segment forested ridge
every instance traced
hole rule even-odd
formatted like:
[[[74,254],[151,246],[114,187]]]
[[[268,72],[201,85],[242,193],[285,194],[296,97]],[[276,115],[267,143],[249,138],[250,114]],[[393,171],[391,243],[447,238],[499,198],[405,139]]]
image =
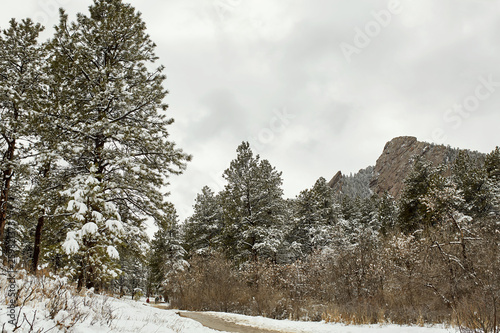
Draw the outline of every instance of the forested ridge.
[[[181,222],[165,193],[169,177],[183,172],[191,158],[170,139],[168,128],[174,120],[167,117],[164,67],[156,64],[155,46],[138,11],[119,0],[94,0],[88,14],[79,14],[72,22],[62,9],[54,35],[44,43],[37,40],[44,27],[28,19],[12,22],[0,35],[0,234],[2,270],[26,270],[32,274],[65,276],[79,288],[122,295],[163,295],[174,308],[225,311],[281,318],[335,321],[346,323],[452,324],[465,331],[499,332],[500,273],[500,148],[485,155],[457,149],[453,160],[437,166],[420,156],[412,157],[412,167],[398,198],[372,192],[368,186],[373,166],[343,179],[342,191],[334,190],[323,177],[293,198],[284,198],[282,173],[270,161],[255,154],[248,142],[242,142],[228,168],[221,171],[226,185],[218,194],[208,187],[200,189],[190,217]],[[153,220],[157,229],[152,240],[146,234],[146,220]]]

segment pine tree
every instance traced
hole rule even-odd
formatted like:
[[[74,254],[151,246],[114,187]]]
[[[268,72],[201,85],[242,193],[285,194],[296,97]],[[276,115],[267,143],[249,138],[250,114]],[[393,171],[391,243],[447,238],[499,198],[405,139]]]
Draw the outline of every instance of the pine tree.
[[[342,241],[345,242],[344,246],[357,246],[362,239],[375,239],[381,227],[381,222],[378,209],[379,201],[378,196],[374,195],[373,196],[364,198],[343,196],[340,204],[340,234],[343,239]]]
[[[486,156],[484,167],[486,173],[488,185],[491,195],[491,202],[492,206],[491,209],[491,213],[496,216],[500,216],[500,148],[497,146],[493,151]]]
[[[47,255],[51,258],[58,253],[53,251],[55,244],[60,244],[62,240],[60,235],[65,233],[65,226],[62,219],[69,214],[60,207],[65,203],[60,191],[63,188],[65,179],[64,168],[58,165],[53,155],[47,154],[43,149],[39,149],[43,140],[43,138],[36,146],[35,150],[37,155],[31,167],[31,174],[29,186],[25,186],[26,198],[23,202],[22,209],[26,217],[24,217],[26,226],[30,230],[29,247],[30,249],[29,258],[31,262],[29,266],[32,272],[35,274],[40,263],[45,264],[44,260],[40,260]],[[48,235],[48,239],[44,239]]]
[[[174,121],[165,117],[167,106],[163,101],[167,93],[163,86],[164,76],[162,66],[150,71],[151,67],[157,59],[154,53],[155,45],[146,33],[146,27],[140,15],[133,7],[118,0],[96,0],[89,8],[90,15],[78,14],[75,22],[69,24],[67,15],[61,10],[60,24],[56,27],[55,37],[49,42],[50,101],[52,108],[46,119],[57,131],[58,137],[57,154],[65,161],[70,179],[64,191],[69,202],[68,211],[74,215],[70,221],[71,229],[65,243],[66,250],[74,249],[77,242],[81,250],[110,248],[124,240],[116,230],[122,230],[127,221],[121,218],[118,207],[125,206],[141,217],[151,217],[157,221],[168,219],[168,206],[160,189],[168,184],[167,179],[170,174],[178,174],[182,172],[189,157],[168,140],[167,126]],[[83,258],[72,251],[65,251],[76,255],[70,271],[76,272],[79,283],[93,284],[93,280],[107,280],[118,273],[116,251],[96,251],[95,264],[99,263],[91,273]],[[95,270],[105,266],[109,268],[108,273],[98,272],[106,275],[101,279]]]
[[[124,228],[123,242],[120,243],[117,248],[120,258],[120,269],[122,273],[117,281],[121,295],[131,293],[132,299],[137,290],[146,291],[147,287],[149,266],[148,265],[148,252],[150,248],[149,244],[150,240],[146,232],[145,224],[143,219],[135,217],[133,212],[126,206],[120,206],[118,209],[122,219],[128,222],[123,224]]]
[[[342,183],[341,190],[342,194],[352,197],[356,197],[365,198],[369,197],[373,194],[369,186],[370,182],[374,175],[374,167],[372,166],[367,167],[367,168],[359,170],[356,174],[347,176],[345,175],[342,176],[341,185]]]
[[[20,178],[26,175],[26,159],[31,153],[31,148],[29,143],[35,141],[37,135],[36,124],[31,121],[34,109],[40,102],[41,82],[43,78],[42,64],[45,56],[44,46],[38,43],[37,39],[43,28],[40,24],[35,24],[29,19],[24,20],[20,23],[12,18],[9,28],[0,33],[0,157],[0,242],[4,241],[4,229],[7,221],[13,217],[9,210],[12,206],[10,199],[14,176]]]
[[[464,207],[464,194],[457,186],[450,177],[446,177],[444,174],[444,168],[440,167],[432,169],[432,173],[429,177],[429,182],[427,192],[419,198],[420,203],[425,207],[425,218],[423,226],[426,227],[438,225],[446,222],[451,217],[458,213],[460,207]]]
[[[380,230],[383,236],[388,234],[393,231],[395,226],[397,213],[397,207],[394,198],[386,192],[381,196],[378,207],[378,214],[380,221]]]
[[[329,244],[332,238],[332,227],[336,222],[336,216],[334,198],[334,194],[332,190],[328,185],[325,179],[321,177],[316,182],[312,188],[301,192],[295,203],[296,211],[295,213],[296,217],[293,228],[288,236],[289,243],[292,243],[294,248],[298,249],[302,257]]]
[[[230,167],[225,171],[223,176],[227,182],[224,190],[221,194],[223,205],[223,216],[224,222],[223,241],[230,257],[234,258],[238,261],[256,260],[259,256],[275,260],[284,236],[281,230],[285,207],[283,196],[281,173],[275,170],[267,160],[260,160],[259,154],[255,158],[248,142],[244,142],[237,148],[237,158],[230,163]]]
[[[179,226],[177,222],[177,217],[175,211],[172,206],[171,211],[171,217],[168,223],[164,222],[158,225],[158,230],[154,235],[151,245],[149,264],[150,274],[150,283],[152,288],[151,292],[155,294],[164,294],[166,298],[169,290],[175,289],[173,278],[176,274],[185,269],[188,265],[184,258],[186,252],[181,244],[179,232]]]
[[[68,274],[78,280],[78,287],[98,288],[116,278],[122,273],[119,267],[119,253],[117,249],[124,239],[124,227],[117,207],[113,202],[106,200],[106,194],[103,190],[102,183],[98,178],[97,168],[93,167],[90,174],[73,178],[68,189],[62,193],[69,198],[67,210],[73,213],[68,219],[71,227],[62,246],[68,258]]]
[[[413,169],[404,181],[404,187],[399,202],[397,224],[401,231],[407,233],[411,233],[427,226],[431,225],[426,205],[423,200],[424,196],[427,195],[431,187],[431,182],[432,176],[440,171],[435,168],[433,168],[429,162],[420,157],[418,157],[414,160]]]
[[[487,213],[491,205],[491,194],[488,187],[486,170],[479,165],[478,161],[474,161],[471,156],[467,151],[461,151],[452,166],[452,181],[456,184],[458,192],[459,190],[463,199],[463,204],[459,208],[462,213],[475,217],[484,217]]]
[[[223,228],[222,219],[222,208],[219,196],[214,194],[209,187],[205,186],[195,200],[193,215],[186,220],[182,230],[184,246],[188,252],[209,252],[212,250],[221,249],[222,246],[220,236]]]

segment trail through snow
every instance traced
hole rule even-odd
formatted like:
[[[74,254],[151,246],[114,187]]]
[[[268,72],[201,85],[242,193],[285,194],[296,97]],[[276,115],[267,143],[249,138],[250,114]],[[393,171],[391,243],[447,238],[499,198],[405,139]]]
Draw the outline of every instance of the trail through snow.
[[[284,331],[269,330],[261,328],[241,325],[235,322],[229,321],[219,317],[212,315],[214,314],[195,312],[181,312],[178,314],[182,317],[189,318],[197,321],[206,327],[217,330],[226,332],[241,333],[284,333]]]
[[[199,312],[177,311],[180,317],[193,319],[202,324],[206,328],[214,329],[218,331],[240,333],[449,333],[456,332],[456,329],[439,326],[428,327],[391,325],[346,325],[333,323],[317,322],[292,321],[288,320],[277,320],[261,317],[257,317],[226,313],[212,312]],[[173,310],[165,310],[170,312]]]

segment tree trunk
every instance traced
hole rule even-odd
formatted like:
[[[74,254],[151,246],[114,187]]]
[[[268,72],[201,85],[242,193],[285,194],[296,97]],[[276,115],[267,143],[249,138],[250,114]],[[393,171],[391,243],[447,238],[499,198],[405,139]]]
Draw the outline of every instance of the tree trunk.
[[[38,265],[40,250],[42,235],[43,228],[45,221],[45,210],[41,208],[40,213],[38,218],[37,223],[35,234],[34,247],[33,251],[32,266],[32,270],[33,274],[36,274]],[[47,178],[49,174],[51,167],[50,162],[47,162],[44,166],[42,173],[43,178]]]
[[[0,242],[2,242],[3,248],[6,249],[6,244],[3,244],[4,238],[4,232],[7,219],[8,204],[9,194],[13,172],[12,166],[10,166],[5,170],[3,172],[2,183],[2,187],[0,195]],[[8,142],[8,147],[6,152],[4,156],[4,160],[11,162],[14,158],[15,146],[15,139],[11,140],[13,141]]]
[[[77,291],[80,292],[83,286],[84,282],[83,273],[83,269],[79,274],[77,280]]]
[[[79,293],[84,286],[85,286],[86,280],[85,275],[86,277],[85,266],[85,257],[83,257],[79,259],[80,270],[78,274],[77,283],[77,290]]]
[[[40,251],[41,237],[43,227],[45,220],[44,212],[41,212],[41,214],[39,218],[38,218],[35,235],[35,239],[34,246],[32,264],[32,270],[33,274],[36,274],[38,265]]]

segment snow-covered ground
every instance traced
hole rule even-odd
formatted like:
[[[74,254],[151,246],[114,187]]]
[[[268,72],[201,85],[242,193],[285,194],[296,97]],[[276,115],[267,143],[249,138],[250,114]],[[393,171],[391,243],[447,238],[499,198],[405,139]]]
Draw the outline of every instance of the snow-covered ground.
[[[104,303],[112,309],[113,319],[109,325],[90,316],[82,322],[79,322],[70,328],[71,324],[70,314],[66,311],[62,310],[51,320],[43,302],[37,302],[23,307],[20,313],[21,317],[18,323],[23,325],[15,331],[16,333],[41,332],[57,333],[62,332],[89,333],[99,333],[104,332],[115,333],[137,333],[141,332],[154,333],[215,333],[216,331],[204,327],[198,322],[178,316],[175,311],[158,309],[151,307],[145,303],[121,299],[110,298]],[[7,316],[8,308],[3,302],[0,306],[0,332],[12,333],[15,327],[8,322],[12,319]],[[16,308],[16,314],[19,313],[20,308]],[[22,322],[25,315],[27,320]],[[31,328],[31,323],[33,323],[33,331]],[[2,332],[2,324],[4,329]]]
[[[154,308],[143,302],[137,302],[129,299],[125,300],[112,299],[112,307],[115,312],[115,318],[110,326],[95,326],[85,323],[77,326],[74,331],[76,333],[97,333],[101,332],[132,333],[140,332],[151,333],[198,333],[212,333],[219,332],[214,330],[204,327],[198,322],[185,318],[180,317],[174,310],[165,310]]]
[[[135,301],[125,297],[121,299],[95,294],[90,290],[84,290],[78,293],[72,285],[68,284],[67,279],[55,276],[36,278],[22,271],[12,275],[10,271],[6,276],[5,269],[0,269],[0,333],[26,333],[30,332],[45,333],[73,332],[80,333],[115,332],[135,333],[140,332],[151,333],[155,332],[174,333],[187,332],[214,333],[215,331],[204,327],[198,322],[178,316],[174,311],[168,311],[154,308],[142,301]]]

